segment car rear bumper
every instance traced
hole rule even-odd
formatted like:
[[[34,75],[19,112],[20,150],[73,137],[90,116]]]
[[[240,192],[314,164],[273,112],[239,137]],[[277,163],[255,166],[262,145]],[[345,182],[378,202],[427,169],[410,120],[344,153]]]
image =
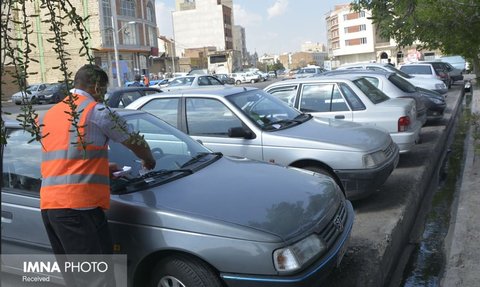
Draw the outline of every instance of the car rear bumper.
[[[420,137],[421,123],[422,122],[416,121],[415,120],[415,125],[408,131],[404,132],[390,133],[391,136],[393,140],[397,145],[399,147],[400,153],[404,153],[408,152],[412,149],[416,142],[418,142]]]
[[[395,149],[392,156],[381,166],[372,169],[352,170],[335,170],[335,173],[339,176],[347,195],[348,200],[355,200],[363,198],[377,191],[380,186],[384,184],[387,179],[396,167],[399,160],[398,146],[394,145]]]
[[[320,284],[331,272],[339,263],[348,247],[348,242],[352,228],[354,219],[354,211],[351,203],[347,199],[345,206],[347,210],[347,219],[345,223],[343,231],[338,237],[334,245],[330,247],[327,253],[321,257],[308,268],[297,274],[285,276],[276,275],[268,276],[227,273],[221,273],[220,275],[228,287],[303,287],[320,286]]]

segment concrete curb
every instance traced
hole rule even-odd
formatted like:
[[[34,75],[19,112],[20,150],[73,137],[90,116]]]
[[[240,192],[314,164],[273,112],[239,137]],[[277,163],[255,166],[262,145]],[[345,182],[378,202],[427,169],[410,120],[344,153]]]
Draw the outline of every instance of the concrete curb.
[[[480,156],[475,155],[473,132],[474,127],[472,126],[469,132],[466,145],[466,157],[460,190],[455,200],[451,215],[451,223],[445,244],[446,254],[446,267],[444,275],[441,281],[441,285],[446,287],[455,286],[469,287],[478,286],[480,279],[480,271],[479,267],[480,253],[479,245],[480,239],[480,214],[477,209],[480,205]],[[480,113],[480,91],[474,90],[472,94],[472,113]]]
[[[451,111],[445,115],[445,125],[440,128],[436,126],[422,128],[421,136],[424,143],[416,147],[412,153],[401,156],[399,167],[392,174],[380,192],[365,200],[359,204],[355,203],[356,221],[353,228],[350,247],[339,269],[335,270],[324,286],[357,286],[361,287],[368,286],[380,287],[388,285],[393,279],[397,265],[402,265],[401,260],[410,253],[412,239],[416,236],[411,232],[418,219],[424,216],[425,211],[421,204],[434,194],[430,191],[430,183],[438,177],[438,171],[445,156],[449,138],[456,124],[458,113],[463,97],[463,87],[449,93],[448,98],[452,101],[450,105]],[[402,166],[402,156],[404,160]]]

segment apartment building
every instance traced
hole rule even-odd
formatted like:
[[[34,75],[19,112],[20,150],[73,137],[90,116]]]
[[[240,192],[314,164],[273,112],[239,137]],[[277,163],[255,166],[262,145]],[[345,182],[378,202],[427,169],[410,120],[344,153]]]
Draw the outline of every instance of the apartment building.
[[[230,50],[234,49],[233,38],[233,5],[232,1],[218,0],[176,0],[176,11],[172,12],[173,22],[174,37],[176,44],[176,54],[182,57],[185,49],[194,48],[199,48],[213,46],[219,51]]]
[[[386,62],[390,58],[393,64],[398,64],[407,61],[426,60],[433,59],[441,55],[438,51],[419,51],[415,45],[411,47],[398,48],[394,40],[382,38],[376,27],[369,18],[371,15],[369,11],[364,11],[356,12],[351,10],[350,4],[345,4],[341,5],[336,5],[332,11],[326,15],[327,33],[327,47],[328,55],[331,60],[332,68],[342,64],[361,62]]]
[[[149,72],[150,64],[149,57],[158,54],[157,39],[157,33],[154,4],[154,0],[117,0],[113,1],[105,0],[71,0],[72,5],[77,8],[77,12],[83,17],[90,16],[84,24],[87,31],[90,35],[88,46],[95,59],[95,63],[104,68],[109,75],[112,86],[117,86],[117,76],[120,77],[122,83],[133,79],[134,74],[145,74]],[[29,76],[27,83],[46,82],[56,82],[63,79],[61,72],[53,67],[59,66],[58,56],[53,48],[53,44],[47,40],[55,35],[50,30],[50,23],[46,22],[45,13],[37,2],[26,1],[25,6],[29,15],[40,15],[35,18],[29,18],[33,33],[28,38],[29,42],[36,46],[30,56],[38,61],[30,63],[29,72],[38,72]],[[73,73],[81,66],[87,63],[86,57],[80,54],[81,43],[78,39],[80,35],[73,28],[65,23],[63,28],[68,46],[64,47],[70,54],[69,69]],[[116,72],[114,33],[117,33],[117,43],[119,73]],[[14,26],[12,33],[19,35],[21,31],[19,26]],[[19,42],[19,46],[25,45]]]

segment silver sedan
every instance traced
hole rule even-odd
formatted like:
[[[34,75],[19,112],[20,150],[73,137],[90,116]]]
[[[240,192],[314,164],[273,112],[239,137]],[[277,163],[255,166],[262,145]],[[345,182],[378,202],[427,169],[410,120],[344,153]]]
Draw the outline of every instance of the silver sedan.
[[[336,179],[339,184],[343,186],[349,199],[356,199],[364,197],[376,191],[379,186],[383,184],[396,166],[398,159],[398,148],[388,133],[379,129],[349,122],[315,118],[308,114],[302,113],[263,91],[255,88],[228,87],[228,88],[184,90],[180,93],[165,93],[143,97],[130,104],[127,108],[144,110],[161,118],[199,140],[210,149],[229,155],[240,156],[286,166],[292,166],[330,175]]]
[[[347,247],[353,224],[354,215],[352,205],[344,196],[341,190],[331,178],[302,170],[277,166],[241,158],[226,157],[219,153],[213,153],[189,137],[152,115],[138,111],[122,110],[118,112],[134,130],[140,132],[152,148],[158,164],[154,170],[142,175],[136,156],[121,144],[111,143],[109,147],[109,159],[120,166],[131,167],[130,171],[121,177],[111,179],[111,207],[108,212],[116,254],[128,254],[127,270],[119,275],[125,278],[121,286],[178,286],[193,287],[254,286],[318,286],[334,267],[340,263]],[[21,253],[30,263],[51,253],[51,247],[41,219],[39,204],[41,146],[37,141],[29,142],[31,135],[22,130],[17,121],[5,124],[9,137],[3,151],[3,177],[1,194],[2,214],[2,272],[16,272],[21,275],[46,275],[25,272],[25,264],[16,260]],[[60,270],[54,271],[48,281],[61,280]]]

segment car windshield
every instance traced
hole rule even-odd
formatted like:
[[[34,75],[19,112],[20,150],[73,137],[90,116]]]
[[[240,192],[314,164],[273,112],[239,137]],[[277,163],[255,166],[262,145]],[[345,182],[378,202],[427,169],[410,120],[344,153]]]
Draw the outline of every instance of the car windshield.
[[[155,158],[157,163],[155,169],[145,174],[140,161],[135,155],[122,144],[113,142],[110,142],[109,159],[121,168],[127,166],[132,168],[126,177],[112,181],[112,192],[117,193],[123,193],[136,190],[140,187],[161,183],[172,180],[172,177],[185,176],[194,172],[193,169],[198,169],[218,158],[219,154],[213,153],[205,147],[185,134],[152,115],[144,113],[125,116],[123,117],[129,127],[143,136],[149,145]]]
[[[354,80],[353,82],[369,99],[372,103],[377,104],[385,101],[389,99],[389,97],[380,90],[374,86],[371,82],[364,78],[359,78],[361,79]]]
[[[32,85],[27,87],[27,91],[33,92],[38,90],[38,89],[40,85]]]
[[[221,154],[213,153],[198,142],[149,113],[133,113],[122,117],[126,120],[127,125],[142,135],[148,143],[157,162],[155,169],[148,172],[143,170],[140,160],[122,144],[111,141],[109,143],[109,161],[117,164],[118,168],[129,167],[132,169],[120,177],[111,179],[111,193],[126,193],[135,191],[171,181],[191,174],[220,158]],[[9,142],[3,148],[3,164],[4,186],[26,189],[38,193],[41,182],[40,168],[41,164],[41,146],[38,141],[31,141],[31,134],[18,127],[13,129],[8,129]]]
[[[406,65],[401,67],[401,70],[409,74],[420,74],[427,75],[432,74],[431,67],[426,65]]]
[[[252,90],[228,96],[227,99],[230,102],[243,112],[248,118],[263,130],[272,131],[287,128],[301,123],[311,118],[309,115],[302,114],[301,112],[291,107],[286,103],[279,99],[261,90]]]
[[[47,87],[45,90],[46,91],[54,91],[58,89],[60,89],[60,87],[64,84],[58,83],[54,84],[52,84],[48,86]]]

